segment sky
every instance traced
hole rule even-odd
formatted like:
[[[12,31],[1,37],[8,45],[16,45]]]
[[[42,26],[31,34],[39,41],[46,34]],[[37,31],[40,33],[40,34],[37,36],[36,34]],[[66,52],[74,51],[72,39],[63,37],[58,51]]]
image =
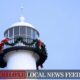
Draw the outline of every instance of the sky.
[[[4,31],[8,28],[13,24],[16,22],[20,21],[19,20],[20,15],[23,14],[26,20],[26,22],[28,22],[34,26],[40,33],[40,38],[46,45],[47,50],[48,54],[48,57],[44,64],[44,68],[42,69],[80,69],[80,0],[2,0],[0,3],[0,39],[1,41],[4,37]],[[22,4],[24,8],[23,12],[21,12],[21,6]]]

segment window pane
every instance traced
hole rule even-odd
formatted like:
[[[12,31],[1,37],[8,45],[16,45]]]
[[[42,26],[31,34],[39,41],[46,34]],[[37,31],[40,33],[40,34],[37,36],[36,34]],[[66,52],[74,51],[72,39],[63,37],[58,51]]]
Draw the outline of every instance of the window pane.
[[[13,37],[13,28],[12,28],[10,29],[9,30],[9,37]]]
[[[8,30],[7,30],[4,35],[6,37],[8,37]]]
[[[31,28],[27,27],[27,37],[30,38],[31,38]]]
[[[32,32],[33,36],[32,34],[34,40],[35,38],[35,30],[33,30]]]
[[[35,38],[38,38],[38,34],[36,30],[35,33]]]
[[[14,27],[14,36],[19,36],[19,27]]]
[[[21,28],[20,26],[20,35],[25,35],[26,33],[26,28],[22,26]]]

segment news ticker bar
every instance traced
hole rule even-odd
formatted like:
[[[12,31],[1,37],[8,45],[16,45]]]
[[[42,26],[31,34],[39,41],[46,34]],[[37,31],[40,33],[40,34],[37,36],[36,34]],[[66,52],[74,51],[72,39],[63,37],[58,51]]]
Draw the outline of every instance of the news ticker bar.
[[[80,70],[0,70],[0,79],[80,79]]]

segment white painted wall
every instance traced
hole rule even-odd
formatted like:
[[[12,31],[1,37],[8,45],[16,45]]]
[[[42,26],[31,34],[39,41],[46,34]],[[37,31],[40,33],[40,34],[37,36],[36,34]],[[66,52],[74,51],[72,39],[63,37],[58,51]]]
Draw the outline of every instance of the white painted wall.
[[[18,51],[14,50],[16,51],[12,51],[6,54],[4,58],[4,59],[7,63],[7,67],[5,67],[5,70],[36,70],[36,60],[40,59],[39,58],[39,56],[35,53],[31,51],[23,50],[16,50]],[[2,79],[3,80],[27,80],[25,79]],[[29,80],[38,80],[36,79],[26,79]],[[0,79],[0,80],[1,80],[1,79]]]
[[[35,53],[31,52],[32,51],[20,50],[15,51],[17,50],[13,51],[8,53],[7,54],[4,58],[7,62],[7,66],[6,69],[9,70],[36,70],[36,61],[38,58],[37,54],[36,56]]]

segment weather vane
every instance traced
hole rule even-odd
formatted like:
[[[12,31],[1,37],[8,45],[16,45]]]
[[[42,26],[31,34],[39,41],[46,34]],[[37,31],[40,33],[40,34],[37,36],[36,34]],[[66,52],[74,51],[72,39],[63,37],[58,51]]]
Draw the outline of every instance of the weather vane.
[[[20,10],[21,11],[20,20],[22,22],[24,22],[25,18],[24,20],[24,11],[23,13],[24,8],[23,4],[23,0],[22,0]]]
[[[23,16],[23,11],[24,9],[23,5],[21,5],[21,16]]]

